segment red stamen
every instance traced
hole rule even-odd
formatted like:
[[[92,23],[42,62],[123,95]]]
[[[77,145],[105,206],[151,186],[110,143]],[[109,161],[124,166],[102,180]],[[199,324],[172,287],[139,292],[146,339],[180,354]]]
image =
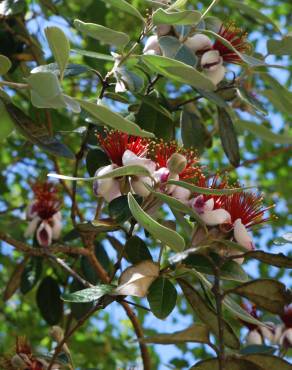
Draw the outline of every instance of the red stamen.
[[[228,23],[225,27],[222,23],[218,34],[226,40],[230,42],[233,47],[240,53],[250,53],[251,49],[251,44],[247,42],[247,33],[243,32],[241,29],[236,27],[233,23]],[[213,49],[218,50],[221,56],[225,62],[237,64],[241,64],[242,60],[239,55],[238,55],[233,51],[222,43],[218,38],[213,45]]]
[[[149,140],[144,138],[132,136],[122,132],[113,130],[111,131],[105,131],[105,137],[100,134],[97,135],[98,140],[100,145],[105,152],[111,160],[111,161],[119,166],[122,166],[122,158],[125,151],[128,150],[132,151],[135,154],[140,157],[144,157],[147,153],[148,148],[149,144]]]
[[[46,220],[50,219],[59,209],[60,205],[59,196],[58,198],[57,192],[58,190],[54,184],[46,182],[39,182],[31,186],[35,196],[35,200],[32,207],[32,212],[37,212],[38,216],[43,219]]]
[[[164,167],[167,167],[167,162],[170,157],[175,153],[179,153],[183,155],[187,160],[187,164],[185,168],[179,175],[179,180],[192,180],[196,179],[197,181],[205,176],[202,173],[201,168],[197,165],[199,161],[196,154],[193,150],[187,150],[179,146],[174,142],[167,143],[161,140],[158,144],[157,142],[152,149],[152,156],[157,165],[157,169]]]

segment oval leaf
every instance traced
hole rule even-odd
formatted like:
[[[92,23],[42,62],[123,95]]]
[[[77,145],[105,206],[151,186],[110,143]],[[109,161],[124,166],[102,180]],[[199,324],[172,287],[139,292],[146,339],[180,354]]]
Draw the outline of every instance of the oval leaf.
[[[266,354],[250,354],[252,355],[247,355],[243,357],[245,359],[259,366],[263,369],[266,370],[266,369],[273,370],[291,370],[291,364],[290,364],[281,358],[274,356]]]
[[[25,294],[32,290],[33,288],[37,283],[41,275],[42,271],[42,259],[39,257],[31,257],[31,258],[28,264],[26,265],[21,277],[21,279],[20,290],[22,294]]]
[[[139,205],[131,193],[129,193],[128,196],[129,207],[131,211],[133,216],[141,226],[145,228],[154,238],[160,240],[164,244],[168,246],[175,251],[180,251],[184,249],[185,245],[184,239],[176,232],[163,226],[156,221],[145,212]]]
[[[0,101],[0,111],[1,123],[0,138],[0,142],[7,138],[10,135],[14,129],[14,125],[13,121],[7,111],[4,104],[3,104],[1,100]]]
[[[175,25],[173,24],[180,25],[192,25],[194,26],[200,22],[201,18],[201,13],[197,11],[188,10],[175,12],[167,10],[164,10],[160,8],[156,10],[153,14],[153,22],[155,25],[164,24]]]
[[[128,239],[124,248],[124,253],[126,257],[132,264],[136,264],[141,262],[142,261],[147,260],[151,260],[152,262],[152,257],[144,241],[137,236],[133,236]]]
[[[262,367],[252,362],[245,359],[226,359],[225,362],[224,369],[227,370],[267,370]],[[219,369],[219,361],[216,359],[207,359],[209,360],[204,360],[199,362],[190,368],[190,370],[194,369],[195,370],[215,370]]]
[[[2,55],[0,55],[0,76],[4,75],[8,72],[12,65],[10,61],[6,56]]]
[[[152,313],[158,318],[163,319],[167,317],[173,310],[176,304],[177,296],[177,292],[173,284],[167,279],[163,277],[160,277],[154,281],[150,287],[147,297]]]
[[[127,195],[123,195],[121,196],[116,198],[111,201],[108,206],[109,210],[109,214],[112,219],[117,223],[122,223],[128,220],[132,215],[128,205]],[[139,205],[141,205],[143,201],[143,197],[136,195],[134,195],[135,198]]]
[[[124,0],[102,0],[108,5],[110,5],[122,11],[123,12],[130,14],[143,21],[144,23],[144,19],[143,17],[137,9],[126,1]]]
[[[107,285],[99,285],[94,287],[85,289],[71,293],[63,294],[61,298],[65,301],[70,302],[83,303],[96,301],[97,300],[103,296],[112,292],[114,288],[113,286]]]

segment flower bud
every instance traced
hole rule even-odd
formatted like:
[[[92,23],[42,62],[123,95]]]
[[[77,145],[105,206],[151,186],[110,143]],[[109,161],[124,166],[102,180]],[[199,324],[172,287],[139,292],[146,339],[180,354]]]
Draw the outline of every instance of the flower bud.
[[[187,164],[187,159],[182,154],[178,153],[175,153],[171,155],[167,162],[167,167],[169,170],[171,174],[178,174],[182,172],[185,168]]]
[[[202,56],[201,60],[201,64],[202,68],[210,70],[216,70],[217,66],[217,65],[221,65],[223,64],[223,60],[218,51],[216,50],[212,50],[205,52]]]
[[[186,42],[185,40],[185,45],[193,51],[195,52],[208,50],[212,48],[212,42],[209,37],[203,34],[195,34],[194,36],[187,38]]]
[[[263,344],[263,340],[261,335],[256,329],[249,331],[249,332],[246,338],[246,343],[249,345],[261,345]]]
[[[158,37],[155,35],[151,36],[150,36],[146,42],[145,46],[143,50],[143,53],[147,55],[148,54],[152,54],[159,55],[161,54],[160,45],[159,47]]]

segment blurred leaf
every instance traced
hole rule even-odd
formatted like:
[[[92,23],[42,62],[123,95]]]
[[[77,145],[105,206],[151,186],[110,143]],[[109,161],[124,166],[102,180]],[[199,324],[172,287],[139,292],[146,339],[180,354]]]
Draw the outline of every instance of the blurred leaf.
[[[65,34],[60,28],[56,27],[47,27],[45,30],[45,34],[47,38],[50,48],[59,67],[60,71],[60,79],[62,80],[64,75],[64,71],[68,62],[69,58],[70,50],[70,44],[68,39]]]
[[[198,293],[189,283],[182,279],[177,279],[178,282],[187,300],[200,320],[204,322],[214,334],[218,337],[218,324],[217,315],[215,311],[207,305],[207,304],[203,299]],[[229,347],[233,349],[239,349],[240,344],[236,336],[231,327],[227,322],[223,320],[224,332],[224,338],[225,344]]]
[[[250,355],[245,355],[243,358],[259,366],[264,370],[268,369],[271,370],[291,370],[291,364],[290,364],[281,358],[274,356],[266,354],[252,354]]]
[[[130,14],[143,21],[144,23],[144,18],[136,8],[126,1],[124,0],[101,0],[103,1],[108,5],[110,5],[122,11],[123,12]]]
[[[234,359],[230,358],[226,359],[224,368],[226,369],[224,370],[266,370],[266,369],[245,359],[238,358],[238,359],[234,358]],[[209,360],[204,360],[197,363],[193,366],[189,370],[195,369],[193,370],[215,370],[219,369],[219,361],[216,359],[207,359]]]
[[[139,340],[145,343],[167,344],[194,343],[209,343],[209,332],[207,327],[203,324],[194,324],[186,329],[169,334],[159,334],[148,337],[145,337]]]
[[[112,219],[117,223],[121,224],[128,220],[132,215],[132,214],[129,208],[127,197],[127,195],[123,195],[121,196],[116,198],[111,201],[108,206],[109,210],[109,214]],[[142,205],[143,201],[143,197],[137,195],[133,195],[135,199],[139,205]]]
[[[21,279],[20,290],[22,294],[25,294],[32,290],[33,288],[37,283],[41,276],[42,272],[42,258],[38,257],[31,257],[29,261],[26,265],[21,277]]]
[[[14,129],[14,125],[13,121],[7,111],[4,104],[3,104],[1,100],[0,101],[0,111],[1,121],[0,138],[0,142],[4,140],[11,134]]]
[[[284,311],[284,306],[292,302],[292,293],[287,290],[286,289],[285,285],[276,280],[268,279],[257,279],[238,286],[226,292],[227,295],[230,292],[246,297],[258,306],[270,312],[281,315]]]
[[[55,279],[50,276],[48,276],[43,279],[38,288],[36,295],[36,299],[38,307],[42,316],[46,322],[50,325],[55,325],[59,323],[62,317],[63,313],[63,303],[60,298],[60,291],[58,283]]]
[[[56,156],[59,156],[71,159],[76,158],[69,148],[55,138],[50,136],[48,132],[46,127],[42,124],[38,124],[32,121],[32,119],[28,116],[21,110],[12,104],[6,104],[6,108],[8,112],[13,120],[16,128],[25,138],[34,144]]]
[[[184,249],[185,245],[184,239],[180,235],[174,231],[161,225],[155,220],[148,215],[139,205],[136,201],[131,193],[128,193],[128,197],[129,207],[134,217],[140,225],[146,229],[152,236],[154,238],[160,240],[164,244],[168,246],[175,251],[179,251]]]
[[[78,320],[79,320],[92,309],[94,304],[93,302],[81,303],[76,303],[72,302],[68,305],[70,305],[71,313],[74,318]],[[74,292],[85,288],[81,282],[75,279],[74,279],[70,285],[70,292]]]
[[[137,236],[131,236],[127,241],[124,248],[124,253],[127,258],[132,264],[136,264],[141,262],[142,261],[147,260],[151,260],[152,262],[152,257],[147,247],[147,246],[143,240]]]
[[[250,121],[242,120],[237,120],[234,124],[243,130],[247,130],[251,132],[256,136],[259,138],[269,142],[283,144],[292,144],[292,136],[281,134],[277,134],[271,131],[261,124],[257,124]]]
[[[289,35],[284,36],[283,39],[279,40],[275,40],[271,39],[267,41],[267,45],[268,53],[281,56],[286,55],[292,55],[292,35],[287,34]]]
[[[240,354],[244,355],[253,354],[263,353],[264,354],[272,354],[276,352],[276,348],[271,346],[263,345],[249,345],[241,349]]]
[[[20,286],[21,282],[21,278],[29,257],[25,257],[19,264],[17,264],[8,281],[3,293],[3,301],[5,302],[9,300],[14,294]]]
[[[92,58],[104,60],[110,61],[114,61],[114,58],[110,55],[108,55],[96,52],[79,49],[75,49],[77,48],[71,50],[71,51],[81,55],[86,56]]]
[[[126,119],[117,113],[113,112],[108,108],[102,105],[98,105],[94,103],[78,100],[82,108],[92,115],[94,117],[101,121],[103,124],[115,129],[117,129],[121,131],[135,136],[148,137],[152,137],[155,136],[151,133],[143,130],[136,124]]]
[[[285,256],[285,255],[281,253],[277,254],[273,254],[261,251],[253,251],[249,253],[248,253],[247,257],[250,258],[254,258],[261,261],[261,262],[274,266],[286,268],[292,269],[292,261],[291,257]]]
[[[0,55],[0,76],[3,75],[5,75],[10,69],[12,65],[10,61],[6,56],[2,55]]]
[[[31,89],[32,89],[39,95],[43,98],[46,99],[50,99],[55,97],[61,94],[61,88],[58,79],[54,73],[50,72],[36,72],[38,73],[33,73],[28,77],[27,81]]]
[[[2,16],[6,16],[6,17],[18,14],[24,12],[24,11],[26,8],[26,1],[24,0],[2,0],[0,6],[0,15]]]
[[[147,297],[151,310],[154,315],[160,319],[166,318],[173,310],[176,304],[177,294],[176,290],[174,286],[168,279],[163,277],[158,277],[151,285]]]
[[[187,25],[191,25],[193,26],[200,22],[201,17],[201,13],[197,11],[188,10],[182,11],[178,11],[174,12],[160,8],[156,10],[153,14],[153,22],[155,25],[162,24],[168,24],[172,25],[176,24]]]
[[[237,136],[232,120],[228,112],[223,108],[218,108],[218,117],[219,133],[222,145],[225,153],[231,164],[235,167],[239,166],[240,162],[240,158],[239,147]]]
[[[90,68],[85,65],[79,64],[69,63],[71,64],[67,64],[64,70],[64,77],[73,77],[89,71],[90,71]],[[57,63],[49,63],[51,64],[41,65],[36,67],[30,71],[31,73],[32,74],[40,72],[51,72],[57,75],[58,76],[60,76],[60,69]]]
[[[158,73],[172,80],[185,84],[193,86],[193,87],[209,91],[215,90],[215,86],[210,79],[206,77],[201,73],[194,68],[184,63],[168,58],[162,56],[154,55],[144,55],[139,58],[154,72]]]
[[[87,256],[82,256],[80,266],[81,264],[81,269],[86,280],[90,282],[92,284],[97,284],[100,280],[98,275],[94,267],[90,261]],[[110,260],[102,244],[96,243],[94,249],[96,258],[107,272],[109,272],[110,266]]]
[[[86,158],[86,164],[87,170],[90,176],[94,176],[95,172],[100,168],[102,167],[110,164],[108,157],[105,152],[99,149],[92,149],[88,151]]]
[[[113,286],[109,285],[99,285],[94,287],[85,289],[71,293],[66,293],[62,295],[62,299],[65,301],[70,302],[83,303],[92,302],[97,300],[103,296],[112,292],[114,288]]]
[[[160,47],[163,52],[163,56],[177,60],[191,66],[196,66],[197,62],[197,58],[195,54],[187,47],[179,41],[176,37],[170,36],[164,36],[159,38],[159,43]]]
[[[102,42],[111,45],[122,46],[126,45],[129,41],[129,37],[127,34],[120,32],[114,30],[97,24],[89,23],[85,23],[81,21],[76,19],[74,21],[74,25],[76,29],[84,34]]]
[[[256,110],[266,115],[268,114],[267,110],[265,109],[261,103],[251,91],[251,93],[244,88],[244,86],[240,86],[240,87],[237,91],[238,96],[247,104],[249,105]]]

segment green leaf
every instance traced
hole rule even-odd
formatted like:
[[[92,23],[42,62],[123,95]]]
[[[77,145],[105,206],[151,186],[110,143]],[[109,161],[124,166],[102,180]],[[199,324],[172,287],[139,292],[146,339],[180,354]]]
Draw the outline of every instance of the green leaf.
[[[172,312],[175,307],[177,298],[177,292],[173,284],[167,279],[163,277],[158,277],[151,285],[147,297],[151,310],[154,315],[160,319],[164,319]]]
[[[79,49],[71,49],[71,51],[84,56],[96,59],[111,61],[112,61],[113,63],[114,59],[111,55],[108,55],[96,52]]]
[[[291,303],[292,293],[287,291],[285,285],[284,285],[278,281],[270,279],[258,279],[241,285],[226,292],[226,294],[233,293],[243,296],[247,298],[253,302],[258,306],[271,312],[279,315],[283,314],[285,305]]]
[[[168,11],[174,9],[178,9],[182,8],[187,4],[188,0],[176,0],[170,7],[169,5]]]
[[[285,255],[281,253],[277,254],[273,254],[261,251],[253,251],[248,253],[246,257],[249,258],[254,258],[261,261],[262,262],[273,266],[282,267],[289,269],[291,269],[292,267],[292,261],[291,257],[285,256]]]
[[[192,25],[194,26],[200,22],[201,18],[201,13],[197,11],[188,10],[182,11],[177,11],[175,12],[167,10],[163,10],[162,8],[156,10],[153,14],[153,24],[157,25],[161,24],[180,25]]]
[[[59,28],[57,27],[47,27],[45,30],[45,34],[47,38],[50,48],[59,67],[60,71],[60,79],[62,80],[63,78],[65,69],[67,65],[69,59],[70,49],[70,43],[64,32]]]
[[[203,324],[194,324],[186,329],[169,334],[159,334],[148,337],[143,337],[140,341],[144,343],[167,344],[195,343],[209,343],[209,332],[207,326]]]
[[[153,72],[158,73],[168,78],[178,82],[184,84],[190,85],[196,88],[211,91],[215,90],[215,86],[210,79],[209,80],[206,76],[190,66],[186,64],[166,57],[155,55],[142,55],[140,58]]]
[[[147,137],[154,137],[153,133],[148,132],[143,130],[136,124],[130,121],[123,117],[119,114],[112,111],[108,108],[102,105],[98,105],[94,103],[78,100],[82,108],[92,115],[94,117],[102,122],[103,124],[126,133],[136,136]]]
[[[150,186],[145,185],[154,196],[163,202],[167,204],[173,210],[180,212],[184,214],[188,214],[189,215],[196,220],[197,223],[202,226],[206,229],[205,223],[201,220],[200,216],[192,209],[173,197],[170,196],[163,193],[154,191]]]
[[[33,90],[44,99],[50,99],[59,95],[62,93],[60,85],[57,77],[54,73],[50,72],[36,72],[38,73],[33,73],[28,77],[27,81],[31,89]]]
[[[266,26],[268,24],[272,26],[274,30],[275,31],[281,33],[281,31],[272,19],[261,12],[255,8],[250,6],[244,2],[244,3],[240,1],[235,0],[231,0],[231,5],[232,3],[238,12],[238,10],[240,11],[244,14],[251,18],[253,22],[255,21]]]
[[[263,105],[260,101],[256,99],[256,97],[252,95],[249,91],[244,88],[244,86],[240,86],[239,90],[238,88],[237,90],[237,94],[240,99],[244,102],[249,105],[254,109],[264,114],[264,115],[268,115],[268,113],[266,109],[265,109]]]
[[[110,5],[124,12],[134,16],[144,22],[145,21],[143,17],[137,9],[125,0],[102,0],[107,4],[105,5]]]
[[[48,132],[46,127],[42,124],[33,122],[31,118],[14,105],[12,104],[5,104],[7,110],[14,122],[15,127],[26,139],[35,144],[44,150],[49,152],[53,155],[67,158],[74,159],[75,157],[71,150],[66,146],[62,143],[58,141],[55,137],[51,137]]]
[[[9,300],[16,292],[20,286],[21,282],[21,278],[29,257],[25,257],[20,263],[17,263],[10,277],[2,294],[3,300],[5,302]]]
[[[91,69],[85,65],[80,64],[70,63],[71,64],[67,64],[64,70],[64,77],[71,77],[79,75],[86,72],[91,71]],[[31,70],[31,74],[32,74],[40,72],[51,72],[55,74],[57,75],[55,76],[60,76],[60,68],[57,63],[48,63],[50,64],[42,65],[38,66]]]
[[[267,45],[268,53],[271,54],[282,56],[287,55],[292,55],[292,35],[289,35],[289,34],[285,36],[280,40],[272,40],[272,39],[267,41]]]
[[[180,119],[181,134],[183,143],[185,148],[191,148],[196,149],[201,154],[205,148],[210,142],[211,137],[208,131],[197,114],[187,111],[187,109],[183,109]]]
[[[20,290],[22,294],[25,294],[32,290],[38,281],[41,275],[42,271],[42,259],[39,257],[31,257],[30,261],[27,263],[23,272],[21,278]]]
[[[277,238],[273,240],[273,244],[278,245],[284,245],[288,243],[291,244],[292,242],[292,233],[290,232],[283,234],[282,236]]]
[[[290,364],[281,358],[274,356],[266,354],[253,354],[249,355],[245,355],[243,358],[259,366],[260,367],[264,370],[268,369],[269,370],[291,370],[291,364]]]
[[[1,142],[7,138],[12,132],[14,129],[14,125],[13,121],[10,116],[1,100],[0,101],[0,115],[1,119],[0,138],[0,142]]]
[[[69,293],[63,294],[61,298],[65,301],[70,302],[83,303],[92,302],[97,300],[103,296],[112,292],[114,288],[113,286],[109,285],[102,285],[102,284],[94,287],[81,290],[73,293]]]
[[[50,276],[48,276],[43,279],[38,288],[36,295],[36,299],[38,307],[42,316],[46,322],[50,325],[57,325],[60,321],[62,317],[63,313],[63,303],[60,297],[60,291],[58,283],[55,279]]]
[[[74,25],[77,30],[89,36],[106,44],[115,45],[119,47],[124,46],[130,41],[129,37],[127,34],[117,31],[111,29],[97,24],[89,23],[85,23],[81,21],[76,19],[74,21]]]
[[[240,158],[239,145],[236,132],[231,118],[228,112],[223,108],[218,108],[218,117],[219,133],[222,145],[225,153],[231,164],[235,167],[239,166],[240,162]]]
[[[236,193],[242,192],[249,189],[254,188],[254,187],[235,188],[221,189],[203,188],[184,181],[169,180],[166,184],[171,184],[175,185],[180,186],[189,190],[193,193],[201,194],[214,195],[230,195]]]
[[[80,177],[75,177],[58,174],[57,174],[50,173],[46,176],[65,180],[78,181],[90,181],[108,178],[113,178],[125,176],[150,176],[150,174],[148,170],[144,167],[137,165],[126,165],[128,166],[119,167],[103,175],[91,177],[84,178]]]
[[[10,69],[12,65],[9,59],[5,56],[0,54],[0,76],[5,75]]]
[[[268,142],[282,144],[292,144],[292,136],[282,134],[278,134],[274,133],[267,128],[261,124],[257,124],[250,121],[242,120],[237,120],[234,125],[238,126],[241,130],[247,130],[249,131],[259,138],[264,140]]]
[[[103,232],[115,231],[115,230],[119,229],[119,225],[112,222],[112,220],[108,219],[105,219],[101,220],[94,220],[90,222],[86,222],[78,224],[76,226],[77,231],[85,233],[93,232],[97,234]]]
[[[114,199],[109,203],[108,207],[110,216],[116,223],[121,224],[128,220],[132,215],[128,205],[127,195],[123,195],[119,197]],[[136,195],[134,195],[134,197],[140,206],[143,202],[143,197]]]
[[[72,316],[77,320],[79,320],[93,308],[94,304],[93,302],[83,303],[76,303],[72,302],[68,305],[70,306]],[[75,292],[77,291],[85,288],[83,284],[78,280],[74,279],[70,285],[69,288],[70,292]]]
[[[244,355],[253,354],[257,354],[261,353],[274,355],[272,354],[275,353],[276,349],[275,347],[264,345],[247,345],[247,346],[243,348],[240,350],[240,354]]]
[[[125,248],[124,252],[127,259],[133,264],[137,264],[145,260],[151,260],[152,262],[152,257],[145,243],[142,239],[137,236],[131,236],[127,241],[124,248]]]
[[[92,284],[97,284],[100,280],[100,279],[94,267],[90,261],[87,256],[82,256],[81,259],[81,263],[80,263],[83,274],[86,280],[88,281]],[[98,244],[100,243],[95,243],[95,247],[94,249],[95,255],[97,259],[105,270],[109,273],[110,265],[110,261],[108,256],[103,246],[104,245]],[[84,288],[83,286],[78,289],[75,290],[80,290],[80,288]]]
[[[187,47],[179,41],[176,37],[170,36],[164,36],[159,38],[159,44],[164,56],[170,58],[180,61],[186,64],[194,67],[197,63],[197,58],[195,54]]]
[[[92,149],[88,151],[86,158],[86,164],[87,170],[90,176],[94,176],[95,173],[99,168],[110,164],[109,158],[108,157],[105,152],[99,149]]]
[[[238,359],[234,358],[228,358],[230,359],[226,359],[224,369],[227,370],[267,370],[257,365],[252,362],[242,358],[243,359],[239,358]],[[219,369],[219,361],[216,359],[207,359],[209,360],[204,360],[197,363],[193,366],[189,370],[195,369],[193,370],[215,370]],[[269,370],[273,370],[271,369],[269,368]]]
[[[145,228],[154,238],[160,240],[164,244],[168,246],[173,250],[178,252],[184,249],[185,245],[184,239],[176,232],[160,224],[146,213],[139,205],[131,193],[128,193],[128,197],[129,207],[131,211],[133,216],[141,226]]]
[[[182,279],[177,279],[178,282],[187,300],[200,320],[204,322],[214,334],[218,337],[218,325],[217,314],[213,309],[209,307],[200,295],[189,283]],[[224,341],[227,346],[233,349],[239,349],[240,344],[230,325],[226,321],[222,320],[224,328]]]

